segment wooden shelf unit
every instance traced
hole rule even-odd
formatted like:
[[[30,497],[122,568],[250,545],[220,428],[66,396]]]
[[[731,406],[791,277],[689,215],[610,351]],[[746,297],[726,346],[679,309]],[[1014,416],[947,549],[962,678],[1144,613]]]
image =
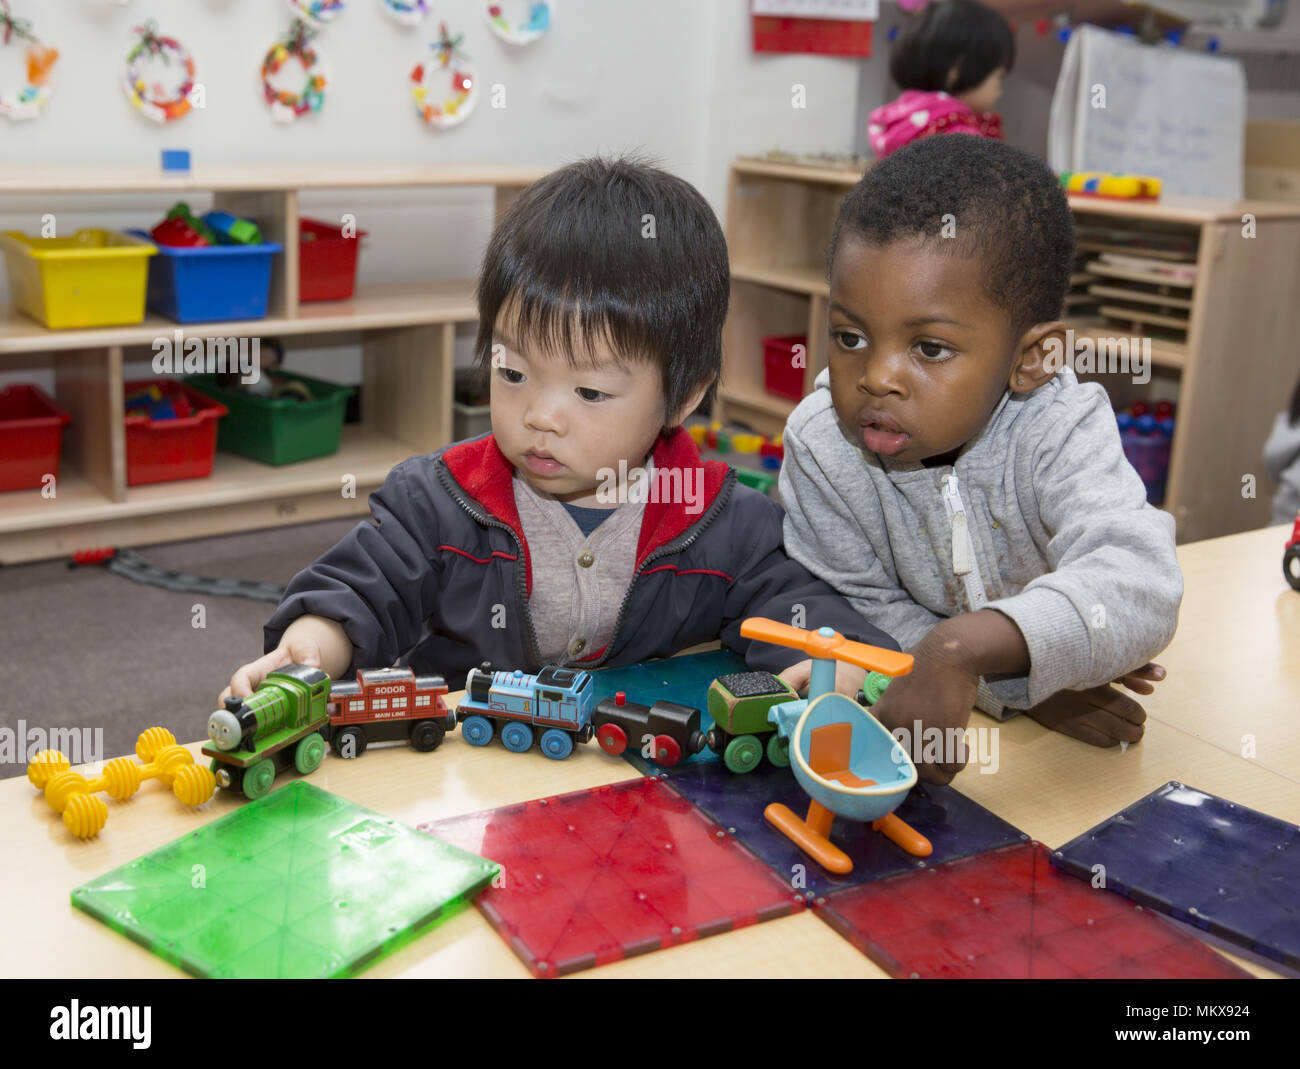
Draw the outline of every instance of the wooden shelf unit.
[[[1124,375],[1081,376],[1103,384],[1119,408],[1139,399],[1174,399],[1179,406],[1164,507],[1175,516],[1180,543],[1253,529],[1268,523],[1271,487],[1264,473],[1261,451],[1275,413],[1286,404],[1300,371],[1293,344],[1300,327],[1300,204],[1254,201],[1234,203],[1187,198],[1138,203],[1070,197],[1078,226],[1185,237],[1192,253],[1181,258],[1196,265],[1195,281],[1156,286],[1139,274],[1127,281],[1119,270],[1089,277],[1086,266],[1106,250],[1085,247],[1072,295],[1100,286],[1095,308],[1067,309],[1077,338],[1150,337],[1152,373],[1148,384],[1134,384]],[[729,178],[726,229],[732,264],[732,305],[724,332],[724,370],[713,418],[745,423],[766,434],[778,433],[796,403],[768,394],[763,387],[762,337],[806,333],[808,342],[805,394],[827,362],[829,293],[824,258],[839,202],[861,177],[860,172],[744,158],[734,161]],[[1102,313],[1101,307],[1135,309],[1135,317],[1158,321],[1134,331],[1135,322]],[[1254,237],[1244,237],[1247,213],[1253,216]],[[1114,290],[1127,291],[1117,307]]]
[[[64,435],[56,495],[45,499],[39,490],[0,492],[0,565],[68,555],[79,549],[167,541],[366,513],[368,493],[380,486],[391,467],[408,456],[437,449],[451,441],[455,326],[477,320],[472,279],[447,280],[360,287],[352,300],[300,304],[298,197],[300,190],[471,187],[490,188],[497,218],[524,187],[546,173],[545,169],[500,165],[236,165],[199,168],[184,176],[169,176],[135,167],[57,166],[0,166],[0,198],[7,195],[164,192],[177,195],[212,193],[215,207],[257,219],[266,237],[285,248],[274,260],[268,315],[260,320],[183,325],[153,314],[135,326],[51,331],[12,308],[0,307],[0,370],[53,369],[57,402],[74,420]],[[331,457],[276,467],[217,452],[211,477],[127,488],[123,410],[123,367],[136,354],[146,358],[154,340],[180,331],[187,337],[359,336],[362,352],[362,423],[345,427],[339,452]]]

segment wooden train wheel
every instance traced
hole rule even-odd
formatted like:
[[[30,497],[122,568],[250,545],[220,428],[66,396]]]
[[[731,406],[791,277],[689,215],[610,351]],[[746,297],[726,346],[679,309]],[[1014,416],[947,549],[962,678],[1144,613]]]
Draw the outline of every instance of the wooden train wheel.
[[[628,739],[625,731],[617,724],[609,723],[601,726],[597,731],[597,740],[602,750],[611,755],[616,756],[620,755],[627,749]]]
[[[276,773],[275,762],[269,758],[265,758],[245,769],[242,782],[243,792],[249,800],[256,800],[266,795],[273,784]]]
[[[663,767],[673,767],[680,761],[682,754],[680,745],[671,736],[659,735],[654,738],[654,760]]]

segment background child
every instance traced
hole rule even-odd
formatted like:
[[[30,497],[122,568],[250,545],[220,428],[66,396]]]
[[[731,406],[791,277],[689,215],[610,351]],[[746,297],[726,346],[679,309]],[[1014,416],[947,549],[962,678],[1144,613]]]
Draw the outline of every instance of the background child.
[[[869,117],[868,140],[879,159],[916,140],[938,133],[961,133],[1002,139],[1001,118],[992,111],[1002,93],[1002,80],[1015,63],[1015,42],[1010,26],[999,13],[974,0],[947,0],[929,5],[910,28],[901,35],[891,55],[890,75],[903,92],[899,98],[874,110]]]
[[[1289,410],[1278,414],[1264,449],[1264,458],[1269,474],[1279,485],[1272,502],[1271,524],[1292,524],[1300,510],[1300,382],[1298,382],[1290,403]]]
[[[1055,177],[1041,161],[993,140],[936,137],[910,145],[869,171],[842,204],[831,243],[829,368],[787,422],[781,479],[787,549],[914,653],[915,671],[894,681],[874,710],[887,727],[964,727],[973,703],[995,714],[1021,708],[1043,724],[1099,746],[1139,740],[1145,715],[1140,705],[1107,685],[1112,679],[1145,694],[1164,669],[1147,663],[1174,635],[1182,590],[1171,516],[1148,505],[1143,484],[1123,455],[1113,409],[1099,384],[1081,385],[1063,361],[1065,325],[1058,320],[1075,255],[1071,215]],[[948,759],[922,771],[942,783],[962,765]]]
[[[719,462],[703,463],[680,421],[712,394],[721,365],[721,332],[729,298],[727,250],[719,224],[699,192],[680,179],[632,161],[586,160],[558,170],[530,186],[507,210],[489,242],[478,286],[480,367],[491,369],[491,433],[399,464],[370,500],[372,516],[294,579],[265,630],[265,656],[239,669],[231,679],[232,692],[245,695],[272,669],[289,661],[319,665],[333,678],[403,658],[420,672],[440,672],[454,689],[481,662],[535,671],[547,664],[618,666],[666,655],[719,637],[757,668],[783,670],[796,685],[808,677],[797,653],[741,639],[738,624],[751,614],[831,626],[865,642],[898,648],[824,584],[786,557],[781,547],[781,511],[770,499],[736,483],[735,473]],[[855,692],[864,673],[845,672],[842,687]]]

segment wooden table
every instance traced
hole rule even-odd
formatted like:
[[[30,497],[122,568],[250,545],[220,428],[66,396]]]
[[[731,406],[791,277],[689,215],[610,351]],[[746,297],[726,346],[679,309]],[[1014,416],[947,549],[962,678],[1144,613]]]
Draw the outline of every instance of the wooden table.
[[[1280,564],[1288,528],[1276,527],[1183,546],[1178,550],[1187,585],[1177,637],[1160,659],[1170,676],[1145,703],[1150,716],[1144,741],[1123,751],[1094,749],[1018,718],[1001,726],[999,768],[992,776],[968,768],[953,785],[1048,846],[1058,846],[1169,780],[1178,780],[1300,825],[1300,595],[1285,585]],[[22,776],[0,783],[0,811],[8,822],[0,851],[0,906],[5,917],[25,917],[0,943],[0,975],[32,977],[181,976],[179,971],[69,905],[70,889],[227,812],[240,802],[222,794],[197,811],[184,810],[169,793],[149,784],[129,803],[110,802],[110,823],[96,840],[76,842]],[[453,734],[433,756],[402,747],[372,748],[358,761],[327,758],[310,782],[410,825],[630,778],[631,768],[588,745],[563,762],[512,755],[496,745],[477,750]],[[591,970],[581,976],[881,977],[884,973],[807,910],[800,914]],[[366,977],[527,976],[527,970],[471,907],[367,971]],[[1257,976],[1271,973],[1239,960]],[[977,713],[976,727],[993,723]]]

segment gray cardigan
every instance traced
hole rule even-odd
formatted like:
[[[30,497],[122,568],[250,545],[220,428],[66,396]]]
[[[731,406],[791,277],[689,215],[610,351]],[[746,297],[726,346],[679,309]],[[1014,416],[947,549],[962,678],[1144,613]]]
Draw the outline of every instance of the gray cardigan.
[[[1168,644],[1175,632],[1183,584],[1175,553],[1173,517],[1147,504],[1143,483],[1123,455],[1114,413],[1102,387],[1080,384],[1068,367],[1030,395],[1006,393],[982,431],[964,448],[954,465],[931,468],[876,455],[842,432],[831,402],[828,371],[818,375],[815,391],[798,405],[786,426],[780,490],[787,513],[783,529],[788,554],[839,590],[862,614],[910,649],[941,619],[988,606],[1010,616],[1024,635],[1032,661],[1029,675],[980,685],[979,707],[1000,717],[1037,704],[1062,689],[1083,689],[1101,684],[1147,662]]]

